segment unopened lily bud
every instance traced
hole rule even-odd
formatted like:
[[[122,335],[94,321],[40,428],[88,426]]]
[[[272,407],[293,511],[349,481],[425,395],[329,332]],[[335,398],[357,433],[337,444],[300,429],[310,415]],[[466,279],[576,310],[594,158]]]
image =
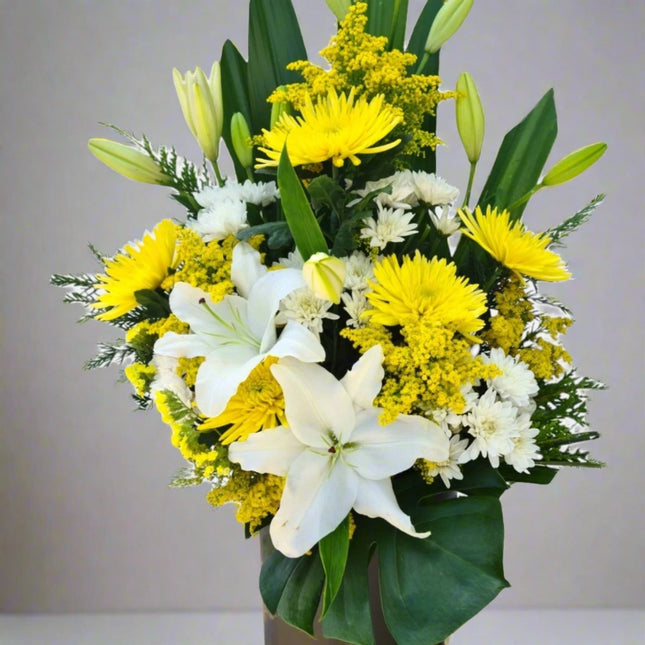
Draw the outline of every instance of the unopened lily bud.
[[[279,101],[272,103],[270,121],[270,129],[272,129],[280,119],[283,114],[291,114],[292,112],[291,106],[288,102]],[[278,90],[283,89],[283,85],[277,88]]]
[[[303,278],[306,284],[309,288],[317,297],[328,300],[336,304],[340,303],[340,295],[343,288],[346,272],[345,263],[340,259],[329,255],[325,253],[320,252],[312,255],[305,263],[303,267]]]
[[[244,115],[240,112],[236,112],[231,119],[231,135],[233,147],[236,155],[241,165],[245,168],[250,168],[253,163],[253,147],[249,127]]]
[[[353,0],[325,0],[328,6],[334,14],[338,22],[342,21],[346,16],[350,6]]]
[[[184,77],[177,69],[173,69],[173,80],[182,111],[188,127],[200,146],[207,158],[213,162],[217,160],[219,152],[219,142],[222,134],[223,124],[223,106],[220,65],[216,61],[212,67],[210,76],[206,77],[204,71],[198,66],[194,72],[187,71]]]
[[[170,177],[161,171],[158,165],[147,153],[134,147],[102,138],[91,138],[88,143],[89,149],[96,158],[113,170],[127,178],[145,183],[165,185],[169,183]]]
[[[468,14],[473,4],[473,0],[447,0],[437,13],[433,22],[424,48],[426,53],[431,55],[437,52],[447,40],[449,40],[459,28]]]
[[[471,76],[467,73],[461,73],[458,79],[456,88],[459,93],[456,103],[456,119],[458,131],[469,161],[473,164],[479,160],[484,137],[485,125],[484,112],[476,86]]]
[[[555,186],[569,181],[583,172],[601,158],[607,148],[607,143],[598,142],[579,149],[567,155],[556,163],[546,174],[540,182],[540,186]]]

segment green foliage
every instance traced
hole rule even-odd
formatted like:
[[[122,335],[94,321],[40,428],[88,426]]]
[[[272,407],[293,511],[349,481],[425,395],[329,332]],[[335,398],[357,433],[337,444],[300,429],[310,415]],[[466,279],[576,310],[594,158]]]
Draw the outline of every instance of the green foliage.
[[[104,342],[98,344],[98,351],[96,356],[86,362],[84,366],[85,370],[107,367],[114,364],[122,364],[128,360],[134,359],[136,355],[132,347],[127,344],[123,339],[118,339],[112,343]]]
[[[171,480],[169,484],[169,488],[181,488],[192,487],[200,485],[204,482],[203,477],[195,471],[194,466],[191,466],[180,469],[177,473]]]
[[[323,594],[323,605],[321,615],[324,618],[340,587],[346,566],[349,548],[349,516],[347,516],[334,531],[323,538],[319,543],[319,552],[325,575],[325,582]]]
[[[594,198],[582,209],[556,227],[551,228],[546,231],[551,240],[550,247],[564,247],[562,240],[589,220],[595,209],[604,201],[605,195],[601,194]]]

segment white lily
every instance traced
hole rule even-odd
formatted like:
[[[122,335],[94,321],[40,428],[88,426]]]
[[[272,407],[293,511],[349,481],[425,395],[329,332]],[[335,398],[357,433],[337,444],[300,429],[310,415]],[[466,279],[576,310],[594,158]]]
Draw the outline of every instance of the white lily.
[[[261,264],[259,253],[243,242],[234,247],[231,278],[240,295],[228,295],[216,304],[207,292],[186,283],[176,283],[170,295],[170,308],[180,320],[189,324],[192,334],[165,333],[154,345],[155,354],[174,357],[206,357],[198,371],[195,387],[196,404],[205,415],[214,417],[223,412],[229,400],[256,365],[269,356],[279,357],[292,356],[304,362],[318,362],[324,360],[325,352],[317,336],[296,321],[289,321],[278,337],[275,322],[275,316],[281,300],[293,290],[305,286],[300,270],[284,269],[270,272]]]
[[[395,497],[390,477],[411,467],[418,458],[444,462],[449,457],[449,440],[437,425],[420,416],[402,415],[385,427],[379,424],[378,417],[382,410],[372,404],[381,387],[383,353],[379,344],[364,354],[340,382],[320,365],[306,364],[290,358],[282,359],[270,369],[284,391],[286,417],[289,425],[252,434],[246,441],[231,443],[228,457],[244,469],[287,477],[279,509],[271,523],[270,534],[275,547],[288,557],[300,557],[336,528],[352,509],[369,517],[380,517],[407,534],[422,538],[430,533],[417,533],[409,517],[401,510]]]

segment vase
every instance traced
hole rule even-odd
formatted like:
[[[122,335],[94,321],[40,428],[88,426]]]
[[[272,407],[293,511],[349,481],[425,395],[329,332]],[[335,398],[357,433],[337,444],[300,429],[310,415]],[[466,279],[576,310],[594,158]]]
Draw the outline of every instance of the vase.
[[[314,622],[314,637],[290,625],[277,616],[274,616],[263,606],[264,645],[343,645],[345,641],[324,637],[322,633],[321,625],[317,616]],[[368,569],[368,575],[370,595],[370,607],[375,638],[375,645],[397,645],[396,641],[387,628],[383,614],[379,595],[378,582],[378,567],[377,558],[373,556]],[[260,542],[262,561],[274,551],[267,526],[260,531]],[[444,641],[435,645],[448,645],[448,638]]]

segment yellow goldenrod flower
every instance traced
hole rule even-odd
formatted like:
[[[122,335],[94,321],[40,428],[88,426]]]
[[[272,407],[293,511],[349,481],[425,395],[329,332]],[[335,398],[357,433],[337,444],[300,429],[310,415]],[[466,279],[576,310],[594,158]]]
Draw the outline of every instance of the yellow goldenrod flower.
[[[105,274],[97,275],[97,288],[103,291],[92,307],[108,310],[96,316],[97,319],[108,321],[113,320],[127,313],[138,306],[134,292],[147,289],[154,290],[160,286],[169,273],[169,269],[174,268],[175,245],[178,227],[169,219],[165,219],[156,225],[152,233],[146,232],[141,241],[126,244],[116,256],[105,263]]]
[[[472,335],[483,327],[481,316],[486,310],[486,295],[467,279],[456,275],[456,266],[444,259],[426,258],[417,250],[414,257],[405,256],[401,265],[395,255],[388,256],[374,266],[374,282],[369,281],[372,291],[365,294],[374,308],[366,312],[372,323],[384,325],[402,325],[411,320],[420,319],[431,321],[460,333],[471,340],[475,340]]]
[[[314,253],[305,263],[303,267],[303,278],[311,291],[318,297],[332,302],[336,304],[340,303],[340,294],[343,288],[346,272],[345,263],[339,258],[331,256],[325,253]]]
[[[132,180],[146,183],[163,185],[169,182],[170,177],[161,171],[158,165],[147,153],[134,147],[102,138],[91,138],[88,143],[89,149],[96,158],[109,167],[123,176]]]
[[[296,117],[284,113],[276,125],[271,131],[263,130],[263,142],[265,146],[259,148],[269,158],[257,160],[256,169],[278,165],[281,153],[287,140],[290,160],[293,166],[318,163],[331,159],[335,166],[342,167],[346,158],[356,165],[360,164],[359,154],[374,154],[388,150],[399,144],[400,139],[380,145],[374,145],[388,135],[401,119],[392,108],[384,103],[383,96],[379,95],[369,101],[363,98],[354,99],[354,89],[347,95],[331,89],[326,96],[321,98],[314,104],[310,96],[306,96],[300,116]]]
[[[251,168],[253,161],[253,157],[252,153],[253,149],[249,127],[244,115],[240,112],[236,112],[231,119],[231,137],[234,150],[240,164],[245,168]]]
[[[274,357],[268,357],[253,370],[244,382],[240,384],[236,393],[229,401],[224,412],[217,416],[209,419],[200,426],[200,431],[215,429],[231,424],[230,428],[220,436],[220,443],[226,445],[236,441],[244,441],[252,434],[258,431],[275,427],[286,424],[284,396],[278,383],[269,368],[279,360]]]
[[[461,73],[457,82],[456,88],[459,93],[456,103],[456,121],[459,134],[468,158],[471,164],[477,163],[480,157],[485,127],[484,114],[480,98],[475,84],[471,76],[467,73]]]
[[[535,234],[526,230],[520,221],[511,222],[509,212],[505,210],[500,213],[488,206],[485,215],[478,206],[474,214],[468,209],[457,211],[465,227],[461,232],[471,238],[499,262],[517,274],[547,281],[561,281],[569,279],[571,275],[567,270],[561,257],[547,248],[550,242],[549,236],[544,234]]]
[[[194,72],[187,71],[184,77],[175,67],[173,71],[173,80],[182,111],[188,127],[202,149],[206,157],[213,162],[217,160],[219,152],[219,143],[223,128],[223,106],[220,65],[216,61],[212,67],[210,76],[206,77],[204,71],[198,66]]]
[[[473,0],[446,0],[438,12],[432,24],[425,46],[425,51],[431,55],[438,51],[445,42],[454,35],[465,19],[469,12],[473,4]]]

